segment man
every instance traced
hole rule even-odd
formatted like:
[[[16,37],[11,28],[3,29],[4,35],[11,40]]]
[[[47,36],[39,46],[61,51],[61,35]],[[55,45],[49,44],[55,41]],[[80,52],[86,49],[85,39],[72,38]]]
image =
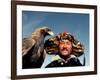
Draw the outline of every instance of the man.
[[[46,66],[46,68],[49,67],[66,67],[71,66],[69,67],[74,66],[82,66],[82,65],[77,57],[78,56],[82,55],[83,53],[83,47],[80,42],[75,39],[72,35],[66,32],[62,33],[60,33],[57,37],[56,35],[56,39],[52,38],[53,39],[48,39],[50,40],[46,43],[50,44],[50,42],[53,42],[54,43],[55,41],[57,46],[55,46],[56,48],[57,49],[58,46],[58,50],[57,50],[56,50],[56,55],[60,56],[59,57],[59,59],[57,60],[52,61],[51,63]],[[46,49],[49,53],[50,51],[49,52],[50,48],[52,48],[52,46],[51,45],[47,46],[49,45],[45,46],[48,47]],[[54,53],[55,55],[55,53],[53,48],[53,53],[51,50],[51,54],[53,54]],[[54,44],[53,47],[54,48]],[[48,48],[49,46],[49,50]]]

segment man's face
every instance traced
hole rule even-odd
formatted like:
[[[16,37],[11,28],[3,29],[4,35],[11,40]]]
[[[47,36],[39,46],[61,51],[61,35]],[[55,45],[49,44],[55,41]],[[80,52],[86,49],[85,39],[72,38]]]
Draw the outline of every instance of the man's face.
[[[72,43],[68,40],[63,40],[61,41],[60,42],[59,47],[60,55],[65,57],[70,55],[72,51]]]

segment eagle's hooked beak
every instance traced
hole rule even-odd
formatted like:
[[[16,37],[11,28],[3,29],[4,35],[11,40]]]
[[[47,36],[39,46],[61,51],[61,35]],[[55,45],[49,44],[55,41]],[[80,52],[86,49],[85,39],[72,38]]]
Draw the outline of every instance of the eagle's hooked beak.
[[[48,34],[52,36],[54,36],[54,33],[52,31],[48,31]]]

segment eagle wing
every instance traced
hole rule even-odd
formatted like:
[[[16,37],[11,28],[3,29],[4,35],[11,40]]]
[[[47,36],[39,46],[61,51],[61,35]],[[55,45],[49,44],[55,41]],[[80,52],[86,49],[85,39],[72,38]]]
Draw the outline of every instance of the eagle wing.
[[[29,50],[35,45],[36,41],[34,39],[28,38],[24,38],[22,41],[22,54],[23,56],[26,55]]]

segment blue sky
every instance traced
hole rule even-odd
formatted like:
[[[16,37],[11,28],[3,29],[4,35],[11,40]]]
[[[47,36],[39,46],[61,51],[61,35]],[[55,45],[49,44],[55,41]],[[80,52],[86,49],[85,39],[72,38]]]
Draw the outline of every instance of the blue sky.
[[[84,54],[85,52],[86,60],[86,65],[89,65],[89,54],[90,56],[89,51],[89,14],[83,13],[62,13],[58,12],[60,13],[56,12],[58,13],[54,12],[47,12],[31,11],[22,11],[22,36],[23,38],[26,37],[30,36],[33,31],[37,28],[44,26],[47,26],[51,28],[55,34],[57,34],[61,32],[68,32],[75,36],[75,38],[76,38],[84,45],[85,49]],[[46,60],[46,61],[50,61],[51,58],[49,56]],[[82,62],[83,57],[81,57],[83,56],[79,57],[80,61]],[[48,36],[46,39],[49,38]]]

